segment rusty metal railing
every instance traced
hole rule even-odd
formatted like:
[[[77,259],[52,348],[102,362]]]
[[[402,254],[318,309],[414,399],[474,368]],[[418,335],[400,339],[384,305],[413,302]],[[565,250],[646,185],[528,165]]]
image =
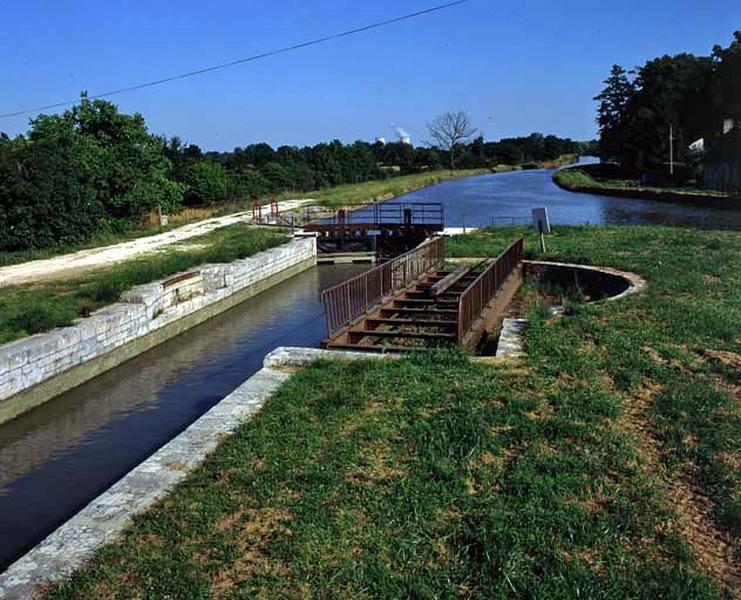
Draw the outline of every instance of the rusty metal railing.
[[[324,306],[328,338],[332,336],[365,313],[369,309],[379,304],[385,299],[408,285],[431,269],[442,265],[444,258],[444,245],[442,237],[435,237],[412,250],[375,267],[355,277],[323,291],[321,298]]]
[[[498,291],[502,284],[522,259],[523,249],[523,238],[519,238],[510,244],[499,256],[488,263],[484,270],[469,286],[461,295],[458,302],[458,326],[457,339],[460,344],[474,322],[481,314],[486,306]]]

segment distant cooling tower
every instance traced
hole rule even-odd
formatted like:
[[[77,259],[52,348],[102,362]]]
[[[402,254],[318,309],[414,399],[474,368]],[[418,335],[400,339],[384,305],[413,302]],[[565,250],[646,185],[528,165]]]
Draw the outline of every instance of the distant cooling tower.
[[[397,135],[400,143],[408,145],[412,145],[411,136],[402,128],[391,123],[391,127]]]

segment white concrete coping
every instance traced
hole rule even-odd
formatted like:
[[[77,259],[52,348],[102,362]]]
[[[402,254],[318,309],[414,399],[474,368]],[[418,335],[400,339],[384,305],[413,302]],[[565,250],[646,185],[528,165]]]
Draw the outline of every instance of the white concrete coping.
[[[132,470],[0,574],[0,598],[7,599],[32,598],[38,586],[61,580],[83,565],[101,546],[114,540],[128,525],[134,515],[142,512],[162,498],[204,461],[216,447],[224,434],[229,434],[258,411],[269,397],[288,379],[289,375],[275,369],[263,368],[160,449]]]

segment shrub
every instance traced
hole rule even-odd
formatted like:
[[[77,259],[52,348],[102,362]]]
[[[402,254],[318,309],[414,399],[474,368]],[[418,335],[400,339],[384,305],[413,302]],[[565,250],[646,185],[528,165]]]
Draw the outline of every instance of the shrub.
[[[227,177],[223,167],[219,164],[208,160],[204,160],[188,166],[184,175],[184,180],[186,188],[186,203],[191,204],[214,204],[225,199],[227,195]]]
[[[104,212],[93,188],[82,181],[71,157],[71,150],[47,141],[28,143],[20,140],[0,144],[6,146],[0,154],[0,249],[14,251],[80,243],[86,241],[99,229]]]

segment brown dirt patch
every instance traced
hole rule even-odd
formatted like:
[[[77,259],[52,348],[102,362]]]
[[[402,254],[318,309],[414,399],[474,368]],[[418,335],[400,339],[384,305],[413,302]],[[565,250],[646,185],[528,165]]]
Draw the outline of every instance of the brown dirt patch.
[[[741,454],[737,452],[720,452],[715,455],[715,459],[729,467],[734,470],[741,470]]]
[[[564,550],[562,553],[567,560],[579,562],[586,565],[595,573],[599,575],[604,571],[604,565],[600,559],[602,552],[601,548],[591,547],[574,552]]]
[[[190,470],[187,464],[181,461],[174,460],[168,462],[164,465],[174,470],[182,471],[184,472]]]
[[[703,357],[713,362],[719,363],[729,368],[741,370],[741,355],[731,351],[726,351],[706,349],[702,349],[700,352]]]
[[[362,450],[362,454],[366,458],[369,465],[359,467],[348,472],[345,476],[345,481],[352,484],[361,485],[379,485],[395,478],[406,477],[408,472],[393,465],[392,453],[390,448],[387,443],[380,442],[370,444]]]
[[[233,530],[236,524],[241,521],[245,514],[245,508],[232,513],[228,514],[216,522],[213,527],[214,532],[219,533],[224,533]]]
[[[238,557],[219,571],[212,579],[211,598],[222,598],[230,596],[246,582],[255,576],[273,574],[283,577],[290,575],[290,570],[288,566],[278,561],[270,559],[265,555],[265,551],[273,536],[279,534],[291,535],[287,525],[292,520],[292,513],[286,509],[277,507],[266,507],[254,509],[243,509],[224,518],[215,525],[214,529],[219,527],[221,532],[230,534],[237,543]]]
[[[390,468],[382,464],[371,467],[362,467],[348,473],[345,477],[346,482],[357,485],[378,485],[387,482],[391,479],[405,477],[409,474],[405,470]]]
[[[679,371],[686,374],[691,372],[687,365],[684,364],[678,360],[661,355],[656,349],[647,346],[642,348],[643,352],[654,362],[659,365]]]
[[[440,566],[446,565],[450,561],[450,557],[451,553],[449,549],[444,540],[438,539],[433,545],[433,549],[435,556],[435,565]]]
[[[636,393],[625,397],[625,409],[617,425],[634,439],[640,463],[639,467],[657,477],[667,499],[678,515],[675,521],[667,524],[667,529],[674,531],[683,537],[691,548],[700,566],[733,594],[741,583],[738,566],[734,561],[732,540],[729,533],[718,528],[713,519],[713,505],[708,497],[682,473],[671,471],[665,468],[661,460],[662,446],[650,427],[647,412],[653,399],[663,388],[650,381]]]
[[[386,406],[383,402],[377,401],[370,401],[365,404],[364,409],[365,414],[377,414],[384,411]]]

